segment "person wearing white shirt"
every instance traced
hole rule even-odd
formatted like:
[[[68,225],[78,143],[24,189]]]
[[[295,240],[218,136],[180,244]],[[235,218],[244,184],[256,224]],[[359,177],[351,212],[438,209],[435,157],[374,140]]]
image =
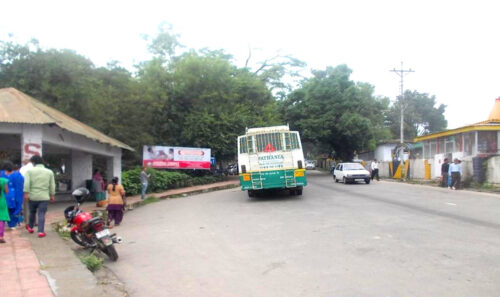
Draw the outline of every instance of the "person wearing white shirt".
[[[455,157],[453,164],[452,162],[449,166],[448,172],[452,179],[451,185],[449,187],[450,189],[455,190],[460,186],[462,171],[462,167],[459,160]]]
[[[28,160],[19,170],[19,171],[23,177],[25,176],[27,171],[32,168],[34,167],[32,163]]]
[[[24,177],[26,176],[27,171],[33,168],[34,167],[30,160],[28,160],[23,162],[24,164],[19,170],[20,174]],[[29,205],[27,201],[25,200],[23,202],[22,211],[25,222],[26,224],[29,216]]]
[[[379,167],[378,169],[379,164],[377,160],[378,159],[374,159],[371,163],[371,179],[372,181],[375,177],[375,175],[378,182],[379,180]]]

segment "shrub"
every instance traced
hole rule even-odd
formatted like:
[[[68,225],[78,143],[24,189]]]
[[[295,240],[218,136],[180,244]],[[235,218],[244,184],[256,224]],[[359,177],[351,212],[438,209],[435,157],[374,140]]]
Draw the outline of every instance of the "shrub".
[[[192,176],[184,172],[159,170],[148,168],[147,173],[152,175],[149,179],[149,183],[147,193],[155,192],[159,192],[175,188],[212,183],[223,180],[223,176],[213,176],[209,175],[201,176]],[[122,175],[122,183],[128,195],[138,195],[141,191],[140,174],[142,169],[138,167],[135,169],[124,171]]]
[[[86,266],[90,271],[94,272],[98,270],[102,267],[103,261],[102,259],[98,257],[93,254],[91,254],[82,258],[81,259],[82,263],[86,265]]]

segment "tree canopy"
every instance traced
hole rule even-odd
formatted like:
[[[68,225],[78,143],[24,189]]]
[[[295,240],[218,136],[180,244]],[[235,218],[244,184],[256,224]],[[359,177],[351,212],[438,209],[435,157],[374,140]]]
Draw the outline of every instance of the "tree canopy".
[[[105,67],[97,67],[87,58],[71,50],[41,49],[37,41],[33,40],[23,45],[0,40],[0,87],[14,87],[71,116],[133,147],[136,151],[125,155],[125,166],[139,164],[143,145],[162,145],[208,147],[219,160],[230,160],[236,156],[236,137],[244,133],[246,127],[277,125],[288,123],[300,132],[303,140],[314,145],[317,153],[334,153],[342,159],[351,159],[354,153],[374,149],[377,142],[396,138],[399,134],[399,104],[390,105],[387,98],[374,96],[374,87],[368,83],[354,82],[350,77],[352,71],[345,65],[312,71],[312,77],[305,79],[297,86],[291,85],[289,77],[299,77],[305,63],[293,57],[279,54],[249,66],[238,67],[233,63],[232,56],[221,50],[199,49],[184,49],[179,40],[179,35],[171,33],[170,28],[163,27],[154,38],[147,37],[152,58],[137,65],[134,73],[120,66],[118,62],[111,62]],[[445,129],[444,105],[436,106],[436,98],[427,94],[407,91],[405,95],[406,108],[405,126],[407,138]]]
[[[436,98],[425,93],[420,93],[416,91],[411,91],[407,90],[404,94],[403,106],[404,110],[404,136],[406,140],[411,140],[416,137],[445,130],[447,126],[447,122],[444,115],[446,105],[441,104],[437,106]],[[392,105],[387,117],[387,124],[390,128],[393,135],[398,136],[400,133],[400,122],[401,104],[399,101]]]
[[[292,92],[288,98],[283,102],[282,106],[286,121],[293,127],[301,131],[303,140],[322,146],[330,151],[334,151],[338,157],[348,160],[352,158],[355,151],[363,151],[375,148],[376,141],[391,138],[390,133],[384,126],[384,113],[388,108],[389,101],[385,98],[377,98],[373,96],[373,86],[365,83],[356,83],[350,80],[351,71],[345,64],[335,67],[329,67],[324,70],[313,71],[313,77],[304,81],[301,87]]]
[[[246,68],[238,68],[231,63],[231,57],[223,52],[204,49],[199,51],[191,50],[175,56],[176,39],[168,37],[169,32],[161,32],[158,38],[152,40],[151,46],[154,56],[150,61],[141,62],[135,75],[115,63],[111,63],[106,67],[97,67],[88,59],[70,50],[40,49],[35,41],[22,46],[6,42],[0,43],[0,87],[14,87],[71,116],[135,148],[137,152],[126,156],[130,164],[137,164],[141,158],[142,146],[151,144],[162,145],[208,147],[218,159],[232,159],[236,153],[236,137],[244,132],[246,127],[273,125],[282,123],[274,97],[263,79]]]

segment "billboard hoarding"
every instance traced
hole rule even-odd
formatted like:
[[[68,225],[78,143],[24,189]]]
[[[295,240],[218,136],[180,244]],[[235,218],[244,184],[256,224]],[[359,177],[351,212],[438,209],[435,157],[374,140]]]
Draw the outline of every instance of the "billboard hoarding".
[[[211,150],[207,148],[177,147],[167,146],[143,146],[143,166],[161,169],[210,169],[211,154]]]

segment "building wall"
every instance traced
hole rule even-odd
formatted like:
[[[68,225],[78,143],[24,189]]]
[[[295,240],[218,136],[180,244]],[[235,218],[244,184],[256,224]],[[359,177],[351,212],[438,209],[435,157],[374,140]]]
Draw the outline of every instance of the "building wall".
[[[84,136],[72,133],[64,130],[56,126],[51,127],[47,126],[43,126],[43,142],[63,147],[100,155],[105,156],[112,156],[116,155],[119,150],[121,153],[121,149],[113,147],[109,145],[98,142]]]
[[[71,160],[72,189],[74,189],[85,186],[85,181],[92,178],[92,154],[84,152],[78,151],[72,151]]]
[[[120,148],[114,147],[62,129],[57,126],[41,125],[0,123],[0,134],[15,134],[20,135],[21,144],[17,148],[21,150],[23,160],[28,160],[34,154],[44,155],[43,145],[49,144],[54,148],[63,148],[67,151],[71,151],[71,161],[70,168],[72,184],[72,189],[85,185],[85,180],[92,178],[92,155],[104,156],[108,159],[107,166],[109,176],[116,176],[121,178],[121,159],[122,153]]]
[[[494,184],[500,185],[500,156],[493,156],[488,159],[487,164],[487,171],[486,182]],[[411,159],[410,162],[410,177],[416,179],[425,179],[425,159]],[[473,178],[473,163],[471,158],[467,158],[462,160],[462,174],[463,172],[462,180],[468,180]],[[435,165],[434,159],[427,160],[431,166],[431,180],[438,180],[440,176],[440,172],[441,164]],[[379,165],[379,175],[384,178],[391,178],[389,171],[389,162],[381,162]],[[439,166],[438,169],[434,168],[435,166]],[[434,174],[437,170],[438,174]]]
[[[411,159],[410,162],[410,178],[420,179],[424,179],[425,177],[425,160],[421,159]]]
[[[375,155],[374,157],[381,162],[388,162],[392,160],[392,150],[394,149],[395,145],[393,144],[384,144],[377,146],[377,148],[375,150]]]
[[[366,152],[358,154],[357,158],[361,160],[367,161],[372,160],[373,160],[375,155],[374,151],[369,151],[371,152]]]
[[[358,158],[365,161],[370,161],[374,159],[376,159],[380,162],[387,162],[392,160],[392,151],[395,147],[397,145],[388,143],[389,144],[381,144],[376,147],[374,151],[362,153],[358,155]]]
[[[487,164],[487,180],[489,183],[500,184],[500,156],[495,156],[490,158],[489,157]]]
[[[389,162],[380,162],[379,165],[379,176],[385,178],[391,178],[391,177],[389,173]]]

